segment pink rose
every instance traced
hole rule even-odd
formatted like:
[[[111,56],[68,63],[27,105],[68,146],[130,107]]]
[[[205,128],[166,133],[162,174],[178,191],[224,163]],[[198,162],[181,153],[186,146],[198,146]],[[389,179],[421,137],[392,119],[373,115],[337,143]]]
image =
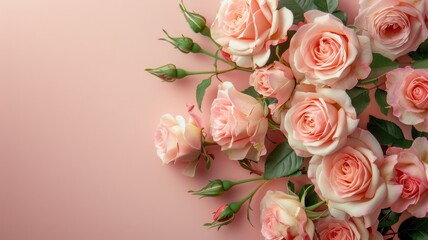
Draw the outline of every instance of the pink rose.
[[[196,160],[200,154],[202,131],[198,123],[193,120],[187,121],[181,116],[176,116],[175,118],[170,114],[166,114],[161,117],[160,122],[155,133],[155,145],[158,156],[165,165],[171,162],[190,162]]]
[[[395,203],[391,205],[391,210],[395,212],[402,212],[406,210],[414,216],[420,218],[425,217],[428,212],[428,164],[422,160],[428,160],[428,140],[425,138],[417,138],[413,143],[411,148],[407,149],[392,147],[387,150],[387,156],[383,165],[382,168],[387,174],[386,179],[392,183],[402,186],[402,190],[400,198]]]
[[[330,216],[326,218],[322,218],[315,222],[315,228],[320,240],[379,240],[383,240],[382,235],[378,232],[374,226],[369,228],[366,227],[362,218],[350,218],[346,220],[341,220]]]
[[[279,191],[268,191],[263,198],[260,205],[261,213],[261,221],[262,227],[261,232],[266,240],[280,240],[285,239],[308,240],[313,239],[314,233],[314,226],[312,221],[307,216],[304,208],[297,196],[293,196]]]
[[[329,210],[332,216],[345,220],[347,216],[354,217],[363,217],[366,227],[371,226],[376,220],[382,208],[388,207],[398,198],[401,193],[401,186],[386,183],[381,173],[379,168],[384,162],[382,149],[376,139],[370,132],[360,129],[356,129],[354,133],[348,137],[346,146],[332,154],[327,156],[313,156],[309,163],[308,172],[308,176],[315,186],[315,189],[320,196],[327,201]]]
[[[387,100],[388,104],[392,107],[394,115],[403,123],[409,125],[413,125],[420,131],[428,131],[428,69],[413,69],[410,67],[394,69],[386,75],[387,81],[386,80]]]
[[[270,46],[286,41],[287,37],[287,32],[293,22],[293,13],[285,7],[278,9],[278,0],[223,0],[211,28],[211,36],[223,47],[223,51],[230,55],[231,60],[241,67],[260,67],[265,65],[269,58],[270,54]]]
[[[274,98],[278,100],[277,106],[279,107],[289,100],[294,90],[295,85],[295,81],[291,69],[280,62],[276,60],[274,63],[264,68],[256,69],[250,77],[250,85],[255,87],[254,88],[257,92],[265,97]]]
[[[290,145],[298,155],[306,157],[313,155],[320,155],[324,156],[332,153],[345,144],[347,138],[357,127],[359,121],[354,108],[351,103],[351,100],[344,90],[325,88],[316,88],[312,85],[300,85],[296,90],[295,94],[291,101],[291,108],[286,113],[281,124],[281,129],[287,137]]]
[[[289,51],[289,61],[296,79],[300,80],[304,82],[321,86],[329,86],[333,88],[346,89],[350,89],[356,85],[359,79],[363,79],[367,77],[370,72],[370,64],[372,60],[372,56],[369,39],[364,36],[357,36],[354,30],[343,25],[342,21],[332,15],[316,10],[311,10],[304,14],[307,23],[301,26],[291,40]]]
[[[213,102],[211,108],[211,114],[210,121],[212,139],[221,146],[222,151],[225,151],[229,158],[233,160],[239,160],[247,158],[258,161],[260,156],[266,154],[266,149],[264,143],[265,137],[268,127],[268,122],[264,115],[264,110],[262,106],[257,100],[250,96],[237,91],[230,82],[223,82],[219,87],[217,97]]]
[[[370,37],[373,52],[381,54],[393,60],[410,52],[415,51],[418,47],[428,36],[428,31],[425,24],[424,7],[423,8],[424,1],[416,0],[411,0],[407,1],[401,0],[384,0],[380,1],[366,0],[360,0],[360,11],[355,20],[355,24],[361,31],[363,35]]]

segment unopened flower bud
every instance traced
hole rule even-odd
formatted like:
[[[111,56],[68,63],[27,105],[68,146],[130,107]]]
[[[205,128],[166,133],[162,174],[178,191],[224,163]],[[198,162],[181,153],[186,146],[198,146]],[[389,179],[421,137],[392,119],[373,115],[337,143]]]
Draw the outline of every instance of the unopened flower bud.
[[[216,179],[216,180],[211,181],[203,188],[197,191],[189,191],[193,193],[191,194],[198,195],[203,197],[207,197],[218,196],[222,194],[226,191],[230,189],[234,184],[231,181],[225,180]]]
[[[210,31],[209,27],[206,26],[206,18],[201,15],[197,13],[188,11],[182,2],[179,6],[184,15],[185,18],[192,30],[196,33],[200,33],[205,36],[210,36]]]
[[[217,211],[214,213],[213,218],[214,222],[205,224],[203,225],[206,226],[210,228],[217,227],[219,228],[225,225],[227,225],[233,222],[236,213],[237,213],[244,202],[245,201],[240,201],[238,202],[234,202],[229,204],[225,204],[219,207]]]
[[[225,222],[234,217],[234,212],[230,209],[229,205],[225,204],[224,204],[215,212],[213,216],[213,220],[219,222]]]
[[[173,82],[177,79],[180,79],[185,77],[189,74],[183,69],[179,69],[173,64],[168,64],[166,65],[152,69],[145,69],[145,71],[149,72],[149,73],[158,77],[165,81],[169,82]]]
[[[159,40],[164,40],[172,44],[176,48],[182,52],[187,54],[188,52],[196,53],[200,52],[202,49],[199,44],[196,43],[190,38],[182,36],[183,37],[171,37],[164,29],[164,32],[170,40],[165,39],[161,39]]]

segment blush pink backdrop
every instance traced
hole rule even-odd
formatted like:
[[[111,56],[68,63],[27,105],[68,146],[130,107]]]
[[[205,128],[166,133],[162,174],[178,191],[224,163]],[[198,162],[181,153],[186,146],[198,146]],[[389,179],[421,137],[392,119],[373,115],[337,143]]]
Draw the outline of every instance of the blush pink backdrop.
[[[212,169],[206,173],[202,168],[198,177],[191,179],[181,175],[179,166],[163,166],[156,156],[152,140],[159,117],[164,113],[185,114],[185,103],[194,103],[194,88],[201,78],[194,77],[172,84],[167,84],[144,72],[145,68],[171,63],[192,70],[211,69],[211,59],[202,56],[182,54],[156,38],[163,37],[162,27],[174,35],[184,34],[202,42],[206,39],[192,34],[179,11],[178,0],[154,1],[134,0],[1,0],[0,5],[0,240],[83,240],[202,239],[206,240],[261,239],[258,212],[259,194],[254,202],[253,227],[246,222],[244,213],[238,215],[235,223],[219,231],[205,229],[202,224],[211,220],[212,212],[221,204],[241,198],[256,186],[252,183],[220,199],[199,199],[186,192],[191,189],[197,189],[215,177],[234,179],[249,177],[247,172],[239,168],[236,163],[220,157],[214,161]],[[212,21],[220,1],[186,0],[187,8],[196,10]],[[357,10],[357,0],[345,1],[352,20]],[[207,98],[213,98],[216,87],[211,87]],[[205,102],[204,109],[208,109],[209,102]],[[245,83],[247,78],[237,79]]]

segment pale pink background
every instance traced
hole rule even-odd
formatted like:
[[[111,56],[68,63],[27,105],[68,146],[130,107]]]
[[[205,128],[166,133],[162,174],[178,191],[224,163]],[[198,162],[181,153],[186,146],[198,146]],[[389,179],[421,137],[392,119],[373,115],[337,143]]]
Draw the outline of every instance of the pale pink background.
[[[182,176],[179,167],[163,166],[156,156],[152,140],[154,130],[160,116],[165,113],[185,114],[185,103],[194,103],[194,88],[201,78],[194,77],[172,84],[161,83],[158,79],[144,72],[145,68],[171,63],[193,70],[211,69],[211,59],[201,56],[181,54],[166,43],[158,41],[164,28],[174,35],[194,36],[188,28],[179,11],[178,0],[156,1],[130,0],[0,0],[0,240],[57,240],[170,239],[262,239],[257,214],[259,195],[254,202],[253,228],[245,220],[245,214],[239,214],[235,223],[219,231],[205,229],[202,224],[210,221],[212,212],[223,203],[239,199],[256,185],[252,184],[220,199],[199,199],[186,192],[191,189],[197,189],[215,177],[234,179],[249,177],[247,172],[239,168],[235,162],[218,157],[209,173],[201,169],[199,176],[193,179]],[[220,1],[187,0],[185,4],[212,20]],[[350,17],[355,16],[357,0],[345,1],[353,12]],[[214,97],[215,86],[209,89],[208,98]],[[238,79],[246,84],[247,78]],[[203,42],[203,37],[194,37]],[[209,103],[205,101],[205,110]]]

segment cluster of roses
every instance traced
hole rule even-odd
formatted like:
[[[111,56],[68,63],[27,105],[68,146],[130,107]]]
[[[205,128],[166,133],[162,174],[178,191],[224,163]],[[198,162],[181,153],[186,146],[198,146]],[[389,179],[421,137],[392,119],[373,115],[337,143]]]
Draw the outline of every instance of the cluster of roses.
[[[352,28],[345,26],[340,17],[343,12],[337,11],[337,1],[324,1],[327,5],[320,7],[319,1],[310,1],[308,9],[301,8],[302,17],[286,1],[270,0],[223,0],[214,23],[208,31],[202,16],[182,9],[193,30],[203,31],[219,45],[227,61],[238,70],[251,70],[249,84],[258,93],[255,97],[237,90],[231,82],[220,82],[216,98],[211,105],[209,126],[204,126],[200,118],[194,112],[194,106],[189,106],[190,120],[186,121],[182,116],[173,117],[170,113],[163,116],[155,135],[157,153],[164,163],[177,162],[189,162],[186,174],[193,175],[200,158],[212,159],[205,146],[216,143],[233,160],[249,159],[256,162],[267,153],[265,138],[269,129],[281,131],[286,138],[286,142],[296,156],[307,159],[307,176],[322,201],[305,207],[306,190],[303,197],[292,192],[268,191],[261,202],[262,235],[267,239],[382,239],[387,232],[377,232],[378,218],[384,208],[396,213],[409,212],[413,217],[424,218],[428,212],[428,141],[424,132],[428,132],[428,62],[424,59],[419,70],[408,65],[376,75],[386,82],[375,86],[374,90],[385,84],[386,102],[392,109],[392,114],[404,124],[413,126],[420,134],[407,146],[390,143],[383,150],[378,140],[371,132],[358,127],[358,113],[348,92],[372,74],[373,54],[379,54],[393,61],[414,51],[428,39],[428,3],[418,0],[361,0],[359,13]],[[221,206],[214,216],[214,222],[209,226],[221,226],[229,223],[244,201]],[[212,182],[198,193],[213,196],[231,188],[232,184],[225,187],[226,181]],[[178,78],[176,67],[169,67],[161,73],[152,71],[156,75],[169,80]],[[286,44],[286,50],[274,61],[267,65],[273,54],[271,46]],[[182,46],[173,41],[180,50]],[[395,130],[389,127],[386,132]]]

